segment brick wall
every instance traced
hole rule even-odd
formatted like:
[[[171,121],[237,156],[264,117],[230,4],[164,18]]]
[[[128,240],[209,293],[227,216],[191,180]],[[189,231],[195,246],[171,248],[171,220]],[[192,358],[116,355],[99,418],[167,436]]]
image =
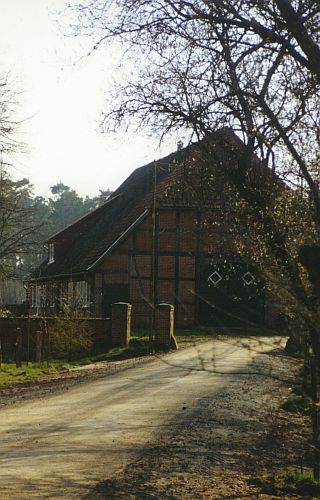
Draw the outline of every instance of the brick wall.
[[[22,335],[22,355],[23,359],[35,360],[36,356],[37,332],[41,332],[42,342],[44,342],[47,332],[51,332],[54,328],[56,322],[55,318],[26,318],[21,317],[17,318],[0,318],[0,337],[2,356],[3,361],[14,361],[16,354],[16,346],[19,335]],[[111,345],[111,319],[91,318],[80,319],[80,318],[75,321],[84,322],[88,324],[88,328],[92,331],[92,340],[93,344],[92,349],[95,351],[102,351]]]

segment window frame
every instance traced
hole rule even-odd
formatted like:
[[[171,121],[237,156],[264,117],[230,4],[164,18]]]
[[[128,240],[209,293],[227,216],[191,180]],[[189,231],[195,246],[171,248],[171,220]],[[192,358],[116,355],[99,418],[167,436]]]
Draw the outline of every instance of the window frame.
[[[53,263],[55,259],[54,258],[54,243],[49,243],[48,250],[48,264],[52,264]]]

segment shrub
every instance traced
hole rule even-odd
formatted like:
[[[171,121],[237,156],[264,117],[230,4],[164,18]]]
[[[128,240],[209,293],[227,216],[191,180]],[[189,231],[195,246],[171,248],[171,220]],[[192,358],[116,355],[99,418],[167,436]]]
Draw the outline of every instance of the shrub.
[[[57,318],[55,325],[51,334],[51,344],[52,354],[59,357],[66,357],[69,361],[80,355],[88,353],[92,346],[92,331],[87,321],[79,317],[78,310],[65,303],[63,308],[64,314]]]
[[[297,413],[309,414],[311,410],[311,408],[312,402],[310,397],[304,394],[300,395],[294,395],[290,396],[282,405],[282,408],[288,412]]]
[[[12,314],[9,310],[4,308],[0,308],[0,318],[5,318],[12,317]]]
[[[299,472],[287,471],[279,474],[257,477],[250,480],[249,483],[261,488],[261,492],[268,495],[277,495],[277,498],[291,498],[291,496],[299,494],[301,498],[305,497],[309,498],[320,498],[320,482],[312,478],[312,473],[307,471]]]

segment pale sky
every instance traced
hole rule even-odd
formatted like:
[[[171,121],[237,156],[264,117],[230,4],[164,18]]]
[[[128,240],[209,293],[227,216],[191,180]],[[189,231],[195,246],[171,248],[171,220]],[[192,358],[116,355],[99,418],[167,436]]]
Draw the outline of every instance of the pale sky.
[[[175,150],[175,139],[168,142],[159,149],[157,141],[140,134],[101,134],[98,129],[99,115],[104,108],[104,96],[112,82],[118,55],[116,49],[99,51],[89,58],[81,58],[86,52],[85,41],[64,36],[58,23],[58,11],[63,9],[66,0],[0,0],[0,73],[10,72],[11,89],[20,93],[18,97],[19,108],[14,119],[24,120],[20,127],[20,135],[26,145],[27,152],[14,159],[14,174],[16,178],[28,177],[35,187],[35,193],[48,196],[50,187],[60,181],[75,189],[81,196],[98,194],[99,189],[115,188],[136,168]]]

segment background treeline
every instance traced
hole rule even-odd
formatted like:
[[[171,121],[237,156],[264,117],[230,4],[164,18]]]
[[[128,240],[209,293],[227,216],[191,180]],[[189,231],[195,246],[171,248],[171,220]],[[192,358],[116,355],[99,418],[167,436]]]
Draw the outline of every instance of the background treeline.
[[[60,182],[51,187],[51,195],[47,198],[35,195],[33,186],[27,178],[16,181],[3,169],[1,169],[0,178],[0,278],[5,279],[12,277],[26,277],[36,267],[40,264],[47,254],[45,243],[49,236],[61,230],[82,216],[105,202],[112,192],[108,189],[100,190],[98,195],[91,198],[87,196],[83,198],[72,188]]]

